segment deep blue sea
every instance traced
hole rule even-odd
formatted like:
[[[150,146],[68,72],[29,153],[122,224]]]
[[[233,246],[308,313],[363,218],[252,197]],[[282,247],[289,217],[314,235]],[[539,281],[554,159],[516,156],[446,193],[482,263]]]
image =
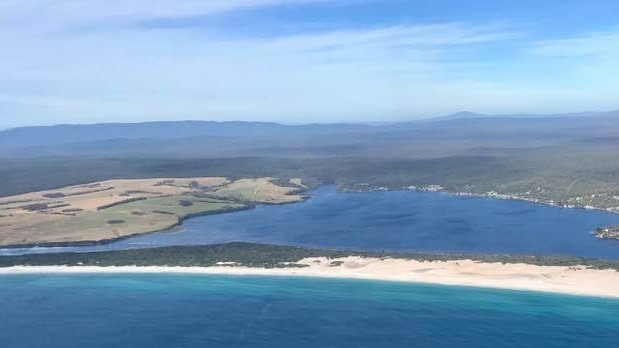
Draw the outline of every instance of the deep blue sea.
[[[607,259],[619,259],[619,242],[595,239],[589,232],[600,226],[619,224],[619,215],[601,211],[590,211],[578,209],[566,209],[520,201],[457,196],[442,193],[420,192],[392,192],[346,193],[337,192],[334,186],[324,186],[312,192],[312,198],[307,202],[282,206],[260,206],[252,210],[196,218],[185,221],[182,232],[155,233],[100,246],[71,248],[40,248],[33,252],[68,251],[89,251],[173,245],[207,244],[234,241],[241,241],[314,247],[425,252],[486,253],[540,255],[567,255]],[[1,253],[21,253],[25,250],[6,250]]]
[[[420,285],[384,282],[302,278],[164,275],[15,275],[0,277],[0,348],[167,347],[287,347],[372,347],[616,347],[619,340],[619,300],[469,288]]]

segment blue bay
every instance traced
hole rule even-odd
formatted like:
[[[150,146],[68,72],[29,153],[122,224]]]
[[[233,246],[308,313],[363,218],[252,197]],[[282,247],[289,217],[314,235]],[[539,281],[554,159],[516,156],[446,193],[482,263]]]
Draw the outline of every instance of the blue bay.
[[[259,206],[255,209],[240,212],[193,218],[184,223],[182,232],[155,233],[116,242],[108,245],[62,248],[39,248],[35,252],[64,251],[93,251],[175,245],[197,245],[239,241],[312,247],[423,252],[547,255],[566,255],[605,259],[619,259],[619,242],[595,239],[589,232],[599,226],[619,224],[619,214],[579,209],[566,209],[521,201],[468,197],[426,192],[397,192],[345,193],[337,192],[334,186],[324,186],[312,192],[312,198],[307,202],[281,206]],[[24,250],[5,250],[5,254],[20,253]]]

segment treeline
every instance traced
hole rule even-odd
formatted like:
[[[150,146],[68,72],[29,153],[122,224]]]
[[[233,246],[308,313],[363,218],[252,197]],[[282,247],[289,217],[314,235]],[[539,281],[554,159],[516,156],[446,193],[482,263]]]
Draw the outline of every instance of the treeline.
[[[322,183],[352,186],[362,184],[374,187],[381,186],[396,189],[410,186],[439,185],[452,192],[465,192],[483,194],[491,191],[503,194],[513,194],[546,201],[563,202],[570,205],[589,205],[607,208],[619,206],[619,163],[616,159],[618,148],[608,145],[573,144],[562,146],[553,146],[528,149],[515,149],[491,155],[457,155],[435,158],[411,158],[405,149],[395,147],[380,156],[312,157],[304,158],[292,157],[178,158],[164,158],[146,157],[128,158],[88,157],[21,159],[4,159],[0,168],[0,197],[110,179],[129,178],[224,176],[233,179],[251,177],[302,178],[303,182],[312,186]]]
[[[348,256],[357,256],[379,258],[385,257],[423,261],[443,261],[468,259],[485,262],[518,263],[546,266],[564,266],[568,267],[583,266],[599,269],[612,269],[619,270],[619,261],[611,261],[588,259],[572,257],[530,256],[443,254],[426,254],[383,252],[364,252],[349,250],[329,250],[235,242],[231,243],[202,246],[181,246],[86,253],[72,253],[42,254],[11,256],[0,256],[0,267],[7,267],[24,265],[37,266],[54,266],[58,265],[75,266],[160,266],[205,267],[216,265],[221,262],[233,262],[240,266],[273,268],[278,267],[300,267],[295,263],[304,258],[313,257],[341,258]]]

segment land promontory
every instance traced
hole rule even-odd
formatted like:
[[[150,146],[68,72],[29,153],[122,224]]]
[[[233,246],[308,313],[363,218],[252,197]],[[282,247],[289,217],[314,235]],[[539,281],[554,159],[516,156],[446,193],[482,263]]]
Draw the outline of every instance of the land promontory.
[[[171,178],[112,180],[85,184],[0,198],[0,246],[10,247],[23,246],[85,245],[107,242],[136,235],[170,229],[180,224],[183,220],[193,216],[220,213],[251,208],[257,204],[281,204],[299,202],[305,199],[303,192],[307,188],[300,179],[250,178],[232,180],[224,177],[198,177],[194,178]]]

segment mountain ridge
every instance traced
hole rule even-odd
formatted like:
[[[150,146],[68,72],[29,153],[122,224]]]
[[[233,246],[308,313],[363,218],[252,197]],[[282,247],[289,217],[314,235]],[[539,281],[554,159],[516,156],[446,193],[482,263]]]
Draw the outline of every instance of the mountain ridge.
[[[271,122],[219,121],[162,121],[131,123],[65,124],[50,126],[21,127],[0,131],[0,156],[37,156],[103,154],[115,155],[125,153],[214,154],[239,154],[246,155],[282,153],[295,156],[310,152],[329,153],[328,148],[333,148],[333,154],[363,155],[383,146],[392,147],[415,143],[432,143],[439,140],[450,141],[474,141],[477,147],[489,147],[491,142],[510,140],[513,144],[532,143],[543,144],[554,141],[595,139],[600,142],[619,134],[619,111],[588,113],[557,114],[541,117],[509,115],[487,115],[465,111],[444,117],[425,120],[373,125],[358,123],[311,124],[289,125]]]

